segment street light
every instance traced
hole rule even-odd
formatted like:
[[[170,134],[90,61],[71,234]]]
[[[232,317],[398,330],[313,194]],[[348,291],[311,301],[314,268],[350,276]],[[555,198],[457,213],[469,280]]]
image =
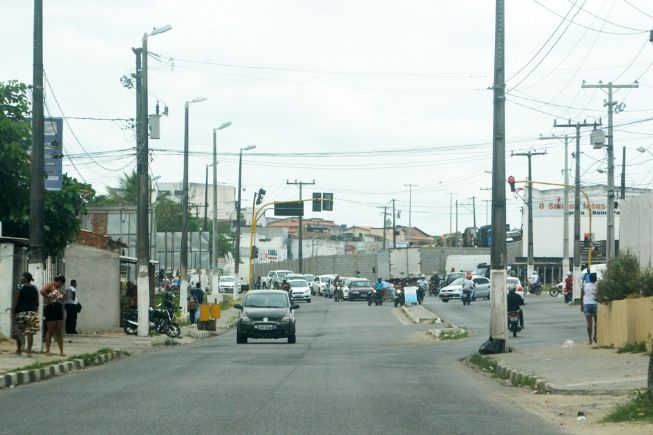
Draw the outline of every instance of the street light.
[[[640,146],[640,147],[637,148],[637,151],[641,153],[643,153],[648,152],[648,153],[653,155],[653,153],[649,150],[645,148]]]
[[[148,37],[163,33],[171,29],[171,25],[167,24],[154,29],[149,34],[145,33],[142,38],[142,48],[131,48],[136,56],[136,91],[137,107],[136,111],[137,165],[138,192],[137,203],[137,248],[138,268],[137,285],[138,291],[137,302],[139,314],[138,336],[149,336],[148,311],[150,303],[149,265],[150,261],[150,254],[148,220],[149,198],[148,151],[148,69],[147,65],[148,53],[147,45]]]
[[[218,260],[218,225],[217,190],[217,145],[216,134],[218,130],[221,130],[231,125],[231,120],[223,123],[218,127],[213,129],[213,182],[212,205],[213,210],[212,221],[213,232],[212,243],[212,249],[213,255],[212,260],[212,290],[218,288],[217,284],[218,276],[218,269],[219,265]]]
[[[241,209],[242,171],[242,152],[255,149],[257,145],[249,145],[243,148],[240,148],[239,157],[238,180],[238,191],[236,209],[237,218],[236,219],[236,230],[235,263],[234,272],[235,278],[233,294],[235,300],[240,289],[240,278],[239,274],[240,254],[240,231]]]
[[[208,99],[204,97],[198,97],[185,102],[184,147],[184,162],[182,188],[182,227],[181,244],[180,267],[180,278],[181,282],[180,289],[180,300],[185,301],[187,294],[187,275],[188,253],[188,205],[189,200],[188,195],[188,166],[189,144],[189,104],[202,102]]]

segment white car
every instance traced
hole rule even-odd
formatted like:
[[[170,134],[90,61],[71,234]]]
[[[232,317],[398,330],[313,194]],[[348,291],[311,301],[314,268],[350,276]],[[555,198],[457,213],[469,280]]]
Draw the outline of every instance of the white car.
[[[315,277],[311,285],[312,294],[317,295],[324,295],[326,292],[326,288],[329,284],[329,283],[335,279],[336,275],[330,274],[320,275]]]
[[[519,279],[515,277],[507,277],[507,287],[508,291],[509,291],[511,287],[515,287],[516,293],[520,295],[523,301],[525,300],[525,296],[524,292],[523,287]]]
[[[308,283],[305,279],[293,279],[291,280],[287,280],[287,282],[290,286],[290,290],[289,294],[291,301],[305,301],[309,303],[311,302],[311,290]]]
[[[452,282],[452,283],[440,290],[438,297],[444,302],[447,302],[452,299],[461,299],[462,295],[462,285],[466,278],[458,278]],[[479,299],[489,299],[490,289],[490,280],[481,276],[473,276],[472,280],[475,282],[475,295],[474,300]]]
[[[226,275],[220,277],[218,283],[218,291],[221,293],[233,293],[235,277]]]

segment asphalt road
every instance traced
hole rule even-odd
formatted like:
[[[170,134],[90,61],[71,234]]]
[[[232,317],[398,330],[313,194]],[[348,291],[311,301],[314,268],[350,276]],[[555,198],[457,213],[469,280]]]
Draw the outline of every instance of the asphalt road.
[[[488,302],[479,302],[463,309],[462,304],[445,304],[428,297],[426,303],[444,307],[451,323],[466,323],[480,332],[468,340],[437,343],[424,333],[429,326],[411,324],[390,305],[368,307],[365,302],[337,303],[316,296],[311,304],[303,304],[298,311],[297,344],[290,345],[284,340],[250,340],[250,344],[236,345],[235,332],[159,352],[141,354],[85,371],[0,392],[1,433],[112,433],[129,434],[158,433],[285,434],[461,434],[465,433],[552,434],[559,429],[497,399],[499,389],[507,389],[465,367],[458,360],[474,352],[484,339],[483,328],[487,330]],[[534,302],[531,327],[543,302]],[[519,340],[532,340],[529,329]]]

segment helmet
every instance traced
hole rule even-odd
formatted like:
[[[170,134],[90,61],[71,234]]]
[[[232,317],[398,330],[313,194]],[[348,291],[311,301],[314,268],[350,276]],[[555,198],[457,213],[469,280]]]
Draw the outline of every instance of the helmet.
[[[420,278],[424,278],[426,276],[424,274],[420,274]]]
[[[377,281],[380,281],[378,282],[382,281],[382,277],[380,276],[378,276],[377,279]]]
[[[569,271],[567,272],[567,276],[573,276],[573,272]]]
[[[538,271],[536,270],[534,270],[533,273],[533,275],[538,275]]]
[[[509,291],[510,293],[514,293],[516,290],[516,286],[509,286]]]
[[[467,272],[466,276],[466,280],[467,278],[468,280],[472,279],[472,274],[471,272]]]

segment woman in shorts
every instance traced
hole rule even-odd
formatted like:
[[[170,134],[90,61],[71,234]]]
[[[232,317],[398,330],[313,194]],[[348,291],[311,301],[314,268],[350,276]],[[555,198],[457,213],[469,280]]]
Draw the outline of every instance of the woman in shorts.
[[[66,356],[64,352],[62,332],[64,321],[64,311],[62,301],[64,296],[61,290],[65,283],[65,277],[62,275],[57,275],[53,281],[46,284],[41,288],[40,293],[44,298],[45,303],[44,310],[44,315],[47,329],[45,338],[46,354],[48,356],[52,355],[50,351],[52,337],[54,336],[59,348],[59,356]]]
[[[38,289],[32,284],[33,278],[29,272],[24,272],[21,276],[20,281],[21,285],[16,300],[16,304],[12,311],[15,323],[14,337],[17,345],[16,354],[20,356],[22,349],[23,337],[26,337],[26,347],[27,357],[31,356],[33,343],[33,337],[39,330],[38,305],[39,307]]]
[[[596,296],[597,284],[596,286],[597,278],[596,273],[590,273],[589,282],[585,282],[581,294],[580,305],[582,310],[585,315],[587,324],[587,329],[589,344],[597,343],[597,332],[596,328],[597,320],[597,307]]]

